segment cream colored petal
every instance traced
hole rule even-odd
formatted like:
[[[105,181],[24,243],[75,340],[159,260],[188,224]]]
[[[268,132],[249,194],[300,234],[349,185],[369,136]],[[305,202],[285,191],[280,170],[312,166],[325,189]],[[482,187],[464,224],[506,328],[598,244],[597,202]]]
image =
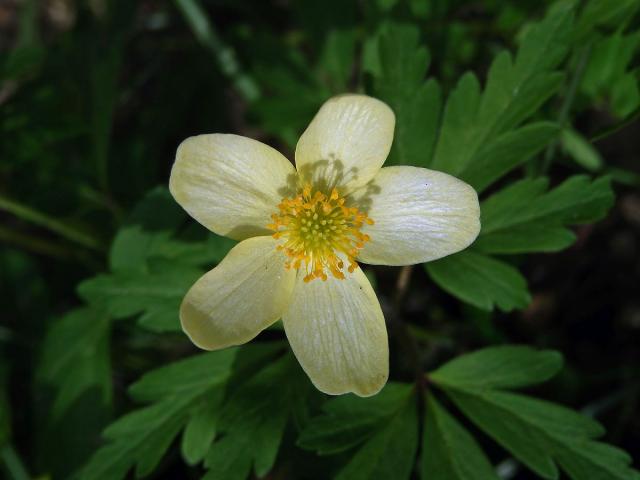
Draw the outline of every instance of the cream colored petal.
[[[290,299],[295,281],[296,271],[284,269],[285,255],[276,249],[276,241],[271,237],[255,237],[243,241],[233,248],[218,266],[207,273],[196,282],[186,295],[180,309],[180,318],[183,329],[196,346],[208,350],[213,350],[244,343],[250,340],[281,317]]]
[[[348,94],[332,98],[323,105],[299,140],[296,149],[296,166],[303,180],[311,182],[322,190],[328,191],[336,185],[343,195],[350,192],[370,181],[379,170],[387,157],[392,144],[395,121],[394,113],[386,104],[374,98],[362,95]]]
[[[474,241],[480,230],[480,211],[477,194],[471,186],[447,174],[422,168],[403,166],[382,168],[372,182],[352,195],[352,201],[365,210],[375,223],[364,226],[362,230],[371,237],[360,252],[358,260],[368,264],[399,265],[415,264],[437,259],[462,250]]]
[[[170,191],[178,203],[196,220],[215,233],[239,240],[253,236],[269,234],[265,226],[271,221],[269,216],[277,211],[277,205],[284,196],[292,194],[288,187],[295,186],[296,172],[292,164],[276,150],[260,142],[245,137],[228,134],[210,134],[191,137],[182,142],[178,148],[170,179]]]
[[[298,275],[291,302],[283,317],[285,331],[297,359],[316,387],[323,392],[334,395],[352,392],[360,396],[374,395],[384,386],[388,377],[388,343],[385,322],[377,297],[362,270],[358,268],[351,274],[347,273],[345,281],[331,277],[325,282],[317,279],[305,284],[302,273]]]

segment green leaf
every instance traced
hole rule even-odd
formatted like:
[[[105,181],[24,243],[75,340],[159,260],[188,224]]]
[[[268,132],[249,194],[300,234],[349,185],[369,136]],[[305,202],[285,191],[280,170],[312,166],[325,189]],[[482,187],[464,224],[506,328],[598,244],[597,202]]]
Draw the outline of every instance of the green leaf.
[[[182,456],[189,465],[194,465],[203,460],[215,438],[217,430],[217,425],[224,392],[221,390],[217,390],[214,395],[210,396],[197,407],[194,410],[191,417],[185,427],[182,439],[181,448]]]
[[[522,42],[515,60],[506,51],[497,56],[490,68],[483,93],[474,74],[468,73],[464,75],[448,97],[434,158],[431,167],[465,179],[468,174],[470,179],[482,188],[524,161],[545,145],[553,136],[550,124],[531,126],[510,135],[508,133],[532,115],[560,86],[563,76],[554,70],[566,55],[572,19],[571,8],[557,8],[540,23],[530,28]],[[495,164],[486,176],[480,171],[479,158],[486,166],[493,161],[488,152],[499,151]],[[523,145],[526,141],[526,150],[522,155],[510,149],[509,145]],[[509,154],[516,158],[510,159]]]
[[[444,290],[468,303],[484,310],[492,310],[495,306],[504,311],[526,307],[530,301],[525,278],[515,268],[504,262],[470,250],[467,250],[424,265],[433,280]]]
[[[473,438],[435,399],[433,395],[429,395],[426,402],[425,422],[423,430],[423,445],[421,467],[421,476],[423,480],[435,479],[442,480],[498,480],[498,477],[489,461],[482,450]]]
[[[248,465],[253,464],[255,473],[259,478],[265,476],[273,467],[288,420],[296,405],[304,403],[309,389],[309,382],[301,373],[299,366],[291,354],[287,354],[255,375],[234,392],[225,404],[219,422],[219,428],[222,433],[222,438],[213,444],[205,460],[205,465],[210,471],[206,478],[244,478],[235,469],[244,472]]]
[[[472,164],[461,174],[461,178],[473,186],[480,193],[492,183],[514,168],[525,163],[548,145],[559,134],[559,127],[555,124],[548,122],[536,122],[503,134],[477,153]]]
[[[381,36],[378,42],[380,69],[375,79],[375,95],[390,105],[396,116],[396,125],[393,144],[386,165],[408,165],[425,166],[429,164],[434,147],[441,107],[441,89],[435,80],[424,81],[430,61],[428,51],[420,43],[419,31],[416,27],[392,24],[388,30]]]
[[[173,268],[166,267],[157,272],[151,273],[140,271],[122,271],[109,275],[104,274],[82,282],[78,287],[78,293],[85,301],[99,309],[106,311],[111,317],[117,319],[130,317],[144,313],[140,320],[140,324],[152,331],[179,331],[180,327],[178,317],[179,307],[182,300],[187,291],[204,272],[196,268],[173,266]]]
[[[112,392],[109,344],[110,328],[109,319],[105,314],[90,308],[82,308],[70,312],[52,325],[45,338],[38,371],[40,381],[56,386],[56,394],[53,406],[52,417],[58,418],[85,392],[91,388],[96,387],[105,406],[110,404]]]
[[[599,171],[603,166],[603,160],[600,154],[591,143],[580,134],[571,128],[567,128],[563,130],[561,137],[561,142],[563,149],[577,164],[590,171]]]
[[[137,477],[147,475],[155,468],[164,453],[180,430],[188,421],[193,408],[209,398],[215,398],[217,389],[221,388],[229,377],[237,349],[227,349],[222,351],[201,354],[152,371],[144,376],[129,389],[135,399],[154,402],[153,404],[125,415],[105,429],[104,436],[110,442],[96,452],[82,471],[80,478],[100,479],[110,480],[123,478],[131,467],[135,465]]]
[[[322,455],[338,453],[349,449],[363,442],[369,438],[396,413],[399,406],[403,404],[411,393],[411,389],[408,385],[393,383],[388,383],[380,393],[372,397],[364,399],[353,395],[347,395],[333,399],[323,406],[324,414],[313,419],[308,423],[298,438],[298,445],[304,449],[313,450]]]
[[[559,353],[551,350],[539,351],[527,346],[518,346],[508,345],[502,346],[490,347],[461,356],[447,363],[429,374],[430,379],[440,385],[454,386],[458,385],[467,388],[489,389],[502,388],[519,388],[543,382],[554,376],[562,367],[563,362],[562,357]]]
[[[187,241],[175,237],[175,232],[187,217],[165,187],[159,187],[152,190],[138,203],[122,228],[117,233],[111,246],[109,256],[110,269],[115,272],[137,270],[148,271],[150,262],[158,259],[162,259],[188,266],[210,266],[221,261],[236,242],[232,240],[207,232],[206,239],[199,241]]]
[[[631,458],[620,450],[594,440],[604,433],[602,426],[597,422],[570,409],[550,402],[500,390],[504,388],[516,388],[532,385],[546,380],[558,371],[561,363],[559,355],[548,351],[535,351],[527,347],[504,346],[486,349],[463,356],[446,364],[427,376],[446,393],[467,417],[539,476],[548,479],[558,479],[558,467],[562,468],[573,480],[638,479],[640,474],[630,468]]]
[[[447,393],[461,410],[477,425],[516,457],[540,476],[551,479],[557,478],[557,464],[568,472],[573,480],[607,480],[611,479],[628,480],[640,478],[640,474],[630,469],[631,458],[622,451],[596,441],[592,439],[603,434],[603,429],[598,423],[571,410],[549,402],[539,400],[516,394],[497,391],[469,391],[448,388]]]
[[[348,83],[353,71],[353,65],[355,56],[356,38],[354,30],[332,30],[328,34],[318,65],[319,72],[325,83],[333,93],[344,93],[348,88]]]
[[[553,190],[546,192],[548,181],[544,179],[525,179],[515,183],[485,200],[481,207],[481,217],[482,231],[473,247],[486,253],[499,253],[506,254],[543,251],[555,251],[565,248],[575,240],[575,236],[565,226],[588,223],[603,218],[613,203],[614,197],[609,177],[601,177],[592,181],[586,176],[574,176],[564,182]]]
[[[597,42],[594,47],[580,85],[582,92],[590,97],[593,102],[601,103],[608,100],[612,112],[619,118],[624,118],[639,107],[640,101],[638,90],[638,77],[633,71],[633,59],[640,45],[640,31],[625,35],[619,30]]]
[[[583,8],[576,25],[573,37],[574,43],[579,43],[584,42],[585,38],[593,34],[593,30],[597,27],[606,26],[617,28],[625,21],[633,17],[640,7],[640,3],[635,0],[618,0],[612,3],[610,0],[590,0]]]
[[[331,400],[323,406],[324,414],[310,421],[300,435],[298,443],[302,448],[314,450],[321,454],[332,454],[345,451],[361,445],[344,468],[337,474],[336,479],[409,478],[413,466],[418,440],[418,424],[415,393],[412,386],[403,384],[389,383],[377,396],[364,398],[348,395]]]

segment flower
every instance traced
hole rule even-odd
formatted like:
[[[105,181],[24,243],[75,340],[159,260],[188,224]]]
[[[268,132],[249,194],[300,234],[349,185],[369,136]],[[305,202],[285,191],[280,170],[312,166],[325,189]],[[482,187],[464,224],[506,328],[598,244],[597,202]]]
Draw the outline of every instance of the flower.
[[[476,238],[480,228],[478,197],[471,186],[447,174],[409,166],[382,167],[392,143],[396,116],[385,103],[367,96],[348,94],[328,99],[299,140],[295,151],[296,168],[281,153],[258,141],[232,134],[212,134],[190,137],[179,145],[170,178],[170,191],[178,203],[196,220],[217,234],[240,240],[219,265],[199,279],[186,295],[180,309],[181,325],[194,344],[208,351],[246,343],[280,318],[294,354],[316,387],[327,394],[354,393],[361,396],[375,395],[388,379],[388,343],[385,321],[376,294],[357,262],[396,266],[420,263],[440,258],[466,248]]]

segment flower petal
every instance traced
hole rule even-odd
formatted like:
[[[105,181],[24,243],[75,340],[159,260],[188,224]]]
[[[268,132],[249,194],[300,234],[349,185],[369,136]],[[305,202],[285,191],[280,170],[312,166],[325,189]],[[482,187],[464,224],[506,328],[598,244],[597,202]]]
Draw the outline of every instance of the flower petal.
[[[284,270],[285,255],[276,249],[276,241],[271,237],[255,237],[243,241],[233,248],[218,266],[207,273],[196,282],[186,295],[180,309],[180,318],[183,329],[195,345],[208,351],[245,343],[255,337],[263,330],[280,318],[290,299],[294,286],[296,274],[295,270]]]
[[[388,343],[385,322],[378,300],[369,282],[361,269],[357,268],[352,274],[347,273],[344,281],[331,277],[326,281],[316,280],[306,283],[302,280],[305,275],[298,274],[291,302],[283,317],[285,331],[296,357],[316,387],[323,392],[334,395],[353,392],[360,396],[374,395],[384,386],[388,377]]]
[[[363,226],[362,231],[371,237],[359,253],[358,260],[368,264],[399,265],[415,264],[437,259],[464,249],[474,241],[480,230],[480,211],[477,194],[471,186],[447,174],[422,168],[403,166],[382,168],[371,183],[352,195],[353,202],[364,210],[375,223]]]
[[[370,181],[379,170],[387,157],[392,144],[395,121],[394,112],[384,103],[369,96],[349,94],[335,97],[325,102],[301,137],[296,148],[296,166],[304,182],[311,182],[326,193],[334,187],[338,187],[343,195],[350,192]]]
[[[170,191],[178,203],[196,220],[215,233],[240,240],[253,236],[269,234],[265,227],[270,221],[270,215],[277,211],[277,205],[284,196],[291,194],[290,187],[296,183],[296,173],[292,164],[276,150],[260,142],[245,137],[228,134],[210,134],[191,137],[182,142],[178,148],[170,179]]]

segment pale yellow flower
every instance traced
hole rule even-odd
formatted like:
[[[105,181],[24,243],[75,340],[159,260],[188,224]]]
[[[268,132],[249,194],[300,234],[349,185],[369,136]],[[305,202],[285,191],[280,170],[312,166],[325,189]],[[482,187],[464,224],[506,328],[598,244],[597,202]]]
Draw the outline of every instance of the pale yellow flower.
[[[376,394],[388,379],[388,342],[384,317],[375,293],[356,261],[380,265],[408,265],[434,260],[466,248],[476,237],[480,229],[477,193],[468,185],[450,175],[422,168],[399,166],[381,168],[392,144],[395,121],[394,113],[384,102],[362,95],[342,95],[326,101],[298,142],[295,153],[296,169],[281,153],[258,141],[230,134],[213,134],[190,137],[179,146],[171,174],[170,189],[177,202],[194,218],[213,232],[240,241],[219,265],[199,279],[186,295],[179,312],[183,329],[198,348],[212,350],[245,343],[281,318],[289,341],[299,362],[317,388],[331,395],[352,392],[363,397]]]

